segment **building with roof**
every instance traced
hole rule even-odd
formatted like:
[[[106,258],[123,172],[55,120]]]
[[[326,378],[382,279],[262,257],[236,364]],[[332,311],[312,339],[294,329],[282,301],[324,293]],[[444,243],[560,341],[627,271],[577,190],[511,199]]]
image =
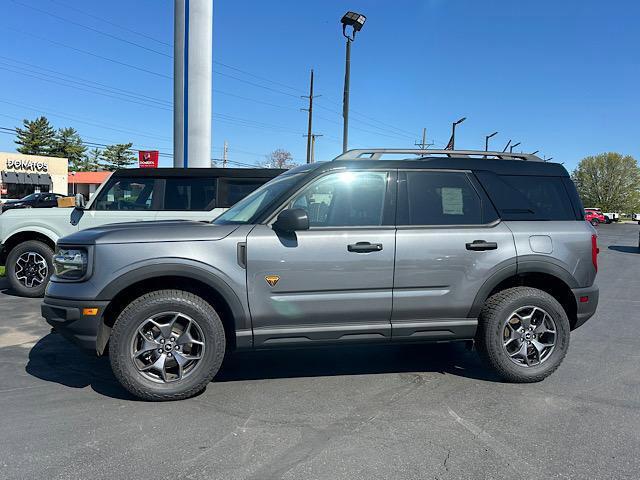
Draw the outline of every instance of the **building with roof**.
[[[35,192],[49,192],[63,194],[67,193],[68,160],[63,158],[21,154],[13,152],[0,152],[0,199],[18,199]]]
[[[109,171],[98,171],[96,172],[69,172],[68,179],[68,195],[73,195],[80,193],[84,195],[85,199],[90,199],[100,185],[113,173]]]

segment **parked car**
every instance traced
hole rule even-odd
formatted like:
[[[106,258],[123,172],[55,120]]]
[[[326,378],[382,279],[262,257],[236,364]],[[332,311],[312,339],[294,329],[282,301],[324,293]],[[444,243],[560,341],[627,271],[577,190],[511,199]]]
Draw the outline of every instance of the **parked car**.
[[[632,220],[637,221],[640,226],[640,213],[634,213],[632,216]]]
[[[22,198],[13,200],[11,199],[5,200],[1,207],[1,211],[4,212],[11,209],[36,208],[48,208],[57,207],[57,198],[63,198],[64,195],[46,192],[40,193],[33,193]]]
[[[6,275],[13,290],[20,295],[31,297],[43,296],[46,285],[53,270],[52,257],[57,239],[79,230],[104,224],[165,219],[189,219],[199,221],[211,221],[227,208],[267,181],[284,171],[276,169],[174,169],[170,168],[154,169],[121,169],[106,180],[85,207],[80,194],[76,208],[54,208],[36,211],[10,210],[0,215],[0,264],[6,265]]]
[[[600,223],[604,223],[609,224],[613,222],[618,222],[620,218],[620,214],[617,212],[604,212],[599,208],[586,207],[585,210],[587,212],[592,211],[603,217],[603,221],[599,219]]]
[[[56,272],[48,286],[41,312],[49,324],[75,342],[102,355],[107,352],[117,380],[134,395],[149,400],[171,400],[189,397],[204,389],[218,371],[228,350],[359,343],[474,341],[481,355],[500,376],[510,382],[534,382],[544,379],[559,366],[568,349],[570,333],[594,314],[598,302],[596,229],[584,221],[584,209],[565,167],[527,154],[464,151],[352,150],[329,162],[306,165],[292,169],[253,192],[210,223],[187,221],[149,222],[91,228],[59,239],[54,260]],[[383,160],[386,153],[414,157],[404,160]]]
[[[607,222],[605,217],[602,213],[595,209],[585,209],[585,220],[590,223],[594,226],[598,226],[601,223],[611,223]]]

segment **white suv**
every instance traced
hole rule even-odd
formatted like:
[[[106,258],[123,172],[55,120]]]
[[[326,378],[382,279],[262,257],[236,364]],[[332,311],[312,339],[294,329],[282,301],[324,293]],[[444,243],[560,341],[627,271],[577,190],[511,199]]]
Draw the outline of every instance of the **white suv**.
[[[58,239],[79,230],[111,223],[177,219],[211,221],[229,207],[272,178],[284,171],[276,169],[125,169],[117,171],[105,182],[85,207],[81,196],[76,200],[76,208],[24,209],[9,210],[0,215],[0,264],[6,265],[6,275],[14,292],[22,296],[35,297],[43,296],[45,288],[53,269],[52,262],[53,250]]]

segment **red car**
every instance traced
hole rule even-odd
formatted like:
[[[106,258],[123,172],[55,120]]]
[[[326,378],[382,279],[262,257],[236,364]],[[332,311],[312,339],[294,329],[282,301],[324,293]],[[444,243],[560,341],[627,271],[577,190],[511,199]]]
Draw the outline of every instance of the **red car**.
[[[601,223],[606,223],[605,217],[600,211],[593,209],[585,209],[585,220],[592,224],[593,226],[597,226]]]

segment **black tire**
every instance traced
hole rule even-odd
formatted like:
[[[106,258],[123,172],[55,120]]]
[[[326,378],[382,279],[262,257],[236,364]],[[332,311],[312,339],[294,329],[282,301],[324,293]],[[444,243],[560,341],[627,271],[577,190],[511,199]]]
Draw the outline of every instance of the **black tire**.
[[[590,222],[592,226],[597,227],[600,223],[601,222],[597,219],[595,218],[590,221]]]
[[[12,291],[18,295],[25,297],[43,297],[53,269],[52,259],[54,252],[46,243],[36,240],[31,240],[22,243],[14,247],[9,253],[6,260],[6,274]],[[18,260],[27,257],[32,253],[36,259],[42,258],[46,263],[46,274],[42,276],[45,278],[40,282],[41,273],[37,274],[37,279],[27,278],[23,277],[23,271],[18,265]],[[30,282],[34,286],[28,286]]]
[[[607,224],[611,224],[612,222],[612,220],[607,216],[605,216],[605,223]]]
[[[109,343],[109,356],[113,372],[120,383],[132,394],[142,399],[152,401],[168,401],[188,398],[204,390],[219,370],[225,355],[226,343],[224,327],[219,316],[213,307],[203,299],[191,293],[179,290],[160,290],[145,294],[132,302],[121,312],[113,327]],[[131,355],[132,343],[140,327],[150,318],[163,312],[177,312],[187,315],[197,324],[203,335],[204,353],[193,371],[187,377],[168,383],[164,383],[147,378],[137,367]]]
[[[490,297],[486,302],[481,312],[476,337],[476,346],[481,357],[506,381],[516,383],[527,383],[541,381],[552,373],[558,368],[565,356],[569,346],[570,326],[566,313],[557,300],[547,293],[537,289],[528,287],[515,287],[497,293]],[[546,311],[552,318],[556,328],[555,346],[547,358],[541,363],[531,366],[519,365],[512,361],[503,345],[505,328],[505,323],[510,315],[519,309],[527,306],[537,307]]]

